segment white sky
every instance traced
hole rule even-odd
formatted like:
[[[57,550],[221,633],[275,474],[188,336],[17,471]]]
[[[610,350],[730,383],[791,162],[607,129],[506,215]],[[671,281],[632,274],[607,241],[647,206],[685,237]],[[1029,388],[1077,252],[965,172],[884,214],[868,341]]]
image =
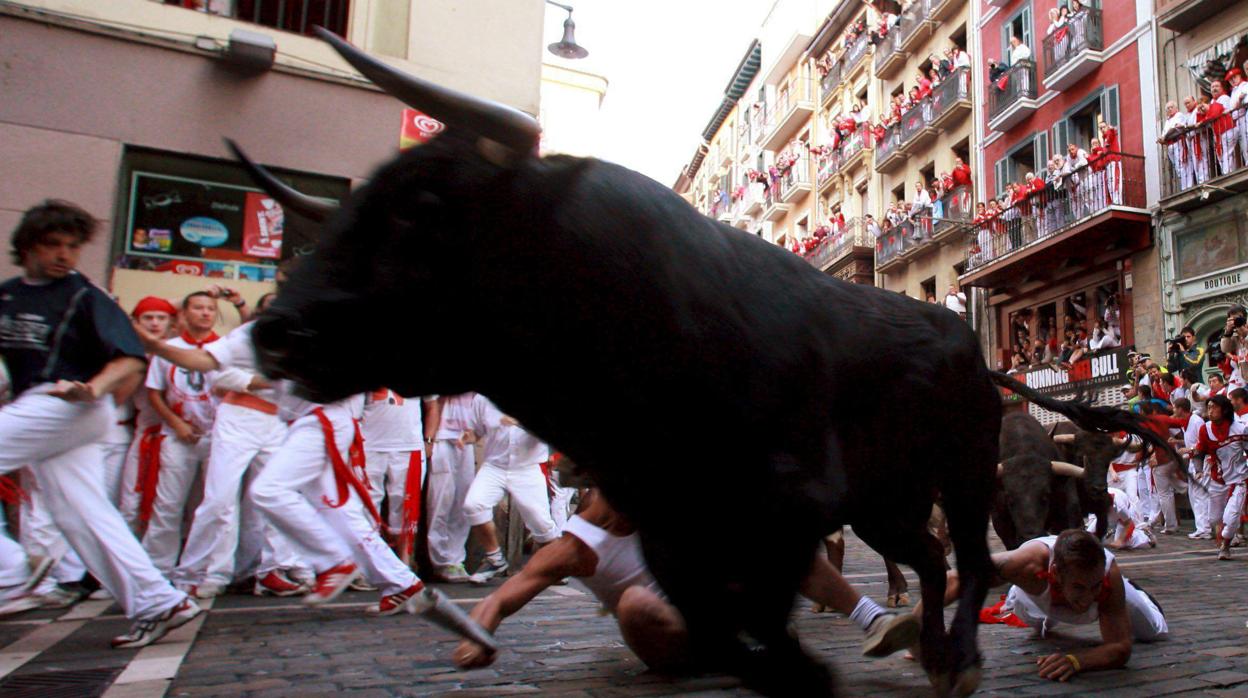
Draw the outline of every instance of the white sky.
[[[585,60],[566,61],[546,52],[543,57],[550,62],[602,75],[609,83],[600,118],[601,143],[593,155],[633,168],[669,186],[675,182],[682,166],[690,160],[701,138],[701,133],[721,101],[732,74],[772,5],[773,0],[570,0],[562,3],[573,6],[577,42],[591,53]],[[544,45],[560,40],[566,12],[547,4]]]

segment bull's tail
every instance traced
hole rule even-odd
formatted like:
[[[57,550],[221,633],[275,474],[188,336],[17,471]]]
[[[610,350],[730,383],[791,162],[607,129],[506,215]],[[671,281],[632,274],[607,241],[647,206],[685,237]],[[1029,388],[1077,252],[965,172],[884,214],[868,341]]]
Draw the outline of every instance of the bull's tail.
[[[1143,417],[1128,411],[1112,407],[1098,407],[1075,401],[1060,401],[1044,395],[1006,374],[996,371],[989,371],[994,384],[1014,392],[1045,409],[1065,416],[1085,430],[1113,433],[1122,431],[1139,436],[1153,447],[1167,452],[1176,463],[1184,462],[1171,444],[1147,426]]]

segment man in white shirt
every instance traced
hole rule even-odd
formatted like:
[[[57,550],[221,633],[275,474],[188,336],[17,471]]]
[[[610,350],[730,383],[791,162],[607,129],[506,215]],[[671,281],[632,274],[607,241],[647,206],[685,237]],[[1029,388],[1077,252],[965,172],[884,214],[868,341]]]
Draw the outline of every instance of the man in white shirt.
[[[421,496],[426,473],[424,466],[422,404],[420,399],[407,399],[383,387],[366,395],[362,428],[365,445],[366,468],[370,495],[380,510],[385,499],[386,524],[393,538],[397,555],[407,564],[411,562],[415,529],[419,521]]]
[[[1235,131],[1241,155],[1241,163],[1248,163],[1248,117],[1248,83],[1241,69],[1234,68],[1226,74],[1226,78],[1231,85],[1230,100],[1230,115],[1236,120]]]
[[[1158,143],[1165,145],[1167,154],[1181,188],[1186,189],[1194,185],[1194,171],[1192,161],[1189,155],[1184,130],[1188,125],[1186,115],[1180,111],[1176,103],[1172,101],[1165,105],[1166,120],[1163,126],[1163,133]]]
[[[427,518],[429,555],[438,579],[452,583],[483,583],[483,578],[468,574],[464,567],[467,541],[470,527],[464,512],[464,501],[475,475],[475,449],[465,444],[461,437],[471,429],[473,392],[454,396],[436,396],[425,398],[429,408],[426,419],[426,434],[433,434],[426,441],[431,447],[427,502],[429,509]]]
[[[966,316],[966,305],[967,299],[966,294],[959,289],[956,283],[950,285],[944,300],[945,307],[952,311],[958,313],[964,320]]]
[[[507,563],[502,554],[493,523],[493,510],[505,494],[511,494],[511,505],[516,507],[537,544],[543,545],[560,537],[551,516],[546,481],[540,464],[549,459],[549,450],[545,444],[519,426],[515,420],[504,414],[484,396],[478,394],[473,397],[471,417],[469,424],[470,433],[483,441],[483,463],[467,493],[464,504],[464,514],[472,529],[472,534],[480,543],[485,552],[485,558],[477,574],[487,579],[506,571]]]
[[[1209,471],[1203,457],[1193,453],[1187,461],[1189,480],[1192,484],[1186,491],[1193,510],[1195,529],[1188,537],[1194,539],[1212,539],[1212,523],[1209,504]],[[1187,398],[1178,398],[1173,400],[1175,418],[1185,421],[1187,425],[1183,431],[1184,448],[1192,449],[1196,446],[1200,430],[1204,423],[1203,418],[1192,411],[1192,402]]]
[[[910,206],[909,214],[915,226],[916,238],[928,239],[931,235],[932,225],[931,215],[932,201],[931,195],[922,181],[918,179],[915,183],[915,197]]]
[[[140,480],[144,493],[139,518],[148,518],[148,526],[142,542],[158,569],[169,577],[178,561],[182,545],[182,526],[187,502],[201,466],[208,460],[217,401],[211,389],[215,374],[181,368],[158,356],[149,363],[146,382],[148,401],[163,421],[158,462],[147,464],[146,472],[141,471]],[[206,292],[194,292],[183,300],[181,313],[185,329],[180,336],[169,340],[169,344],[184,349],[199,348],[220,338],[212,330],[218,318],[217,301]]]

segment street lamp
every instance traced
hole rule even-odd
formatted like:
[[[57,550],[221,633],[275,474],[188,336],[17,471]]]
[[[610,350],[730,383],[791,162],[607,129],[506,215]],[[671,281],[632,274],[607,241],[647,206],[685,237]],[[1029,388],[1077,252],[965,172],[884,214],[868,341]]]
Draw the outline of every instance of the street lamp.
[[[574,36],[575,24],[571,16],[573,10],[571,6],[555,2],[551,0],[544,0],[548,4],[556,6],[567,11],[568,16],[563,25],[563,36],[561,41],[548,45],[548,50],[555,55],[567,59],[581,59],[588,56],[588,51],[583,47],[577,44]]]

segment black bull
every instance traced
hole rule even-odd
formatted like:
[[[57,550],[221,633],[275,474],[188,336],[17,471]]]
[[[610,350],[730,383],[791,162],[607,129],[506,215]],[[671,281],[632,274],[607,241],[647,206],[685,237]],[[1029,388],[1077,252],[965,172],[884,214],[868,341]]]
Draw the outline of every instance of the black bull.
[[[1049,434],[1036,418],[1025,412],[1015,411],[1003,417],[999,441],[1001,462],[998,473],[1000,486],[995,495],[992,510],[993,527],[1007,549],[1015,549],[1028,540],[1081,525],[1082,519],[1079,494],[1080,477],[1071,477],[1079,470],[1064,459]]]
[[[979,683],[975,628],[989,573],[986,527],[996,465],[1000,401],[992,382],[1012,380],[986,370],[973,333],[954,313],[886,291],[835,281],[777,246],[701,215],[671,191],[636,172],[593,159],[532,156],[538,130],[523,117],[396,73],[323,32],[346,58],[386,90],[448,124],[447,133],[385,165],[327,221],[321,245],[294,273],[252,335],[265,373],[295,381],[306,395],[325,402],[385,385],[407,396],[479,391],[591,473],[613,504],[637,523],[652,572],[686,619],[698,654],[770,693],[826,694],[831,690],[827,671],[807,657],[785,627],[797,589],[820,537],[845,523],[884,556],[911,565],[920,576],[924,603],[923,663],[939,689],[966,692]],[[945,580],[942,550],[925,526],[935,494],[941,493],[963,582],[954,623],[947,636],[941,611]],[[1094,428],[1118,427],[1108,410],[1069,405],[1057,408]],[[252,171],[288,208],[319,214],[259,169]]]

